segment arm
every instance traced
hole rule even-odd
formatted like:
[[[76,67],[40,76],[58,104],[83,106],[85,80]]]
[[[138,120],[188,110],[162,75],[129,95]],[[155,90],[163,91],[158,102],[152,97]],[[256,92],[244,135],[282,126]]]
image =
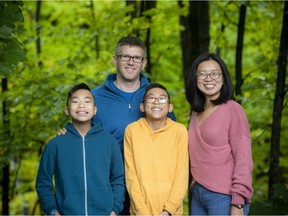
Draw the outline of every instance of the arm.
[[[123,204],[125,197],[124,169],[123,161],[122,156],[118,142],[117,142],[115,138],[115,142],[112,143],[112,155],[110,177],[113,193],[113,210],[110,215],[115,215],[120,213],[120,212],[123,208]]]
[[[41,202],[43,206],[43,209],[46,214],[50,215],[53,210],[58,210],[58,206],[57,206],[55,197],[53,193],[54,186],[52,180],[52,179],[54,175],[56,164],[55,155],[53,151],[51,149],[48,142],[45,148],[41,157],[38,173],[36,181],[36,189]]]
[[[229,132],[229,139],[235,164],[233,173],[232,178],[232,186],[231,191],[232,199],[232,203],[237,204],[243,204],[246,202],[250,202],[253,193],[252,182],[252,177],[253,163],[251,149],[251,141],[249,125],[248,121],[245,115],[244,111],[240,105],[239,106],[235,106],[235,110],[233,110],[233,114],[231,114],[231,120]]]
[[[144,199],[141,191],[139,182],[138,178],[134,161],[135,159],[133,153],[133,146],[131,138],[131,132],[128,127],[125,131],[124,140],[124,148],[125,170],[125,174],[126,184],[127,190],[129,194],[131,202],[131,206],[134,210],[137,215],[148,215],[150,214],[148,210]]]
[[[177,141],[178,139],[177,148],[177,158],[175,162],[177,164],[175,176],[172,188],[170,193],[169,198],[165,203],[164,205],[164,209],[168,210],[173,215],[175,212],[183,202],[186,193],[188,188],[189,163],[188,154],[188,133],[185,127],[181,127],[177,135]]]

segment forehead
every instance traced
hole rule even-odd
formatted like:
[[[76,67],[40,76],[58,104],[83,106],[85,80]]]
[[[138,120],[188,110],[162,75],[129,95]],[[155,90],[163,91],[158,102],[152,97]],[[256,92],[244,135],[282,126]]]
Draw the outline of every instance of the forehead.
[[[89,91],[85,89],[80,89],[76,91],[71,95],[71,98],[80,97],[78,98],[83,97],[87,98],[85,97],[93,98],[92,93]]]
[[[147,91],[146,95],[163,95],[168,96],[167,92],[163,89],[156,87],[154,88],[153,88],[148,91]]]
[[[209,60],[201,62],[198,66],[198,71],[202,70],[206,71],[204,70],[221,70],[221,68],[218,62],[214,60]]]
[[[128,54],[134,56],[143,56],[144,54],[144,52],[142,48],[138,46],[134,46],[124,45],[120,47],[120,50],[121,54]]]

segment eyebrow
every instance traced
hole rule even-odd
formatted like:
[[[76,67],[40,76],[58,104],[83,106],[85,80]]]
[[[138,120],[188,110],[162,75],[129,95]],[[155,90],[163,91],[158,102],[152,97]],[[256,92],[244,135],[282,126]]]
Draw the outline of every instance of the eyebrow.
[[[84,99],[92,99],[90,100],[94,99],[90,96],[85,96]],[[77,96],[72,96],[71,99],[76,99],[80,97]]]

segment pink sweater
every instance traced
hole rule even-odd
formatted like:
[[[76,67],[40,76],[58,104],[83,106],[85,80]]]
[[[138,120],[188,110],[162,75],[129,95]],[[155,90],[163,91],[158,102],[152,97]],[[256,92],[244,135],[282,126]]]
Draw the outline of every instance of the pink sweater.
[[[253,164],[251,150],[251,140],[248,120],[247,119],[242,107],[236,102],[231,100],[226,103],[221,105],[199,126],[197,113],[193,112],[189,127],[189,150],[191,173],[193,177],[193,184],[197,182],[209,190],[220,193],[232,195],[232,203],[239,204],[250,203],[253,194],[252,181],[252,176]]]

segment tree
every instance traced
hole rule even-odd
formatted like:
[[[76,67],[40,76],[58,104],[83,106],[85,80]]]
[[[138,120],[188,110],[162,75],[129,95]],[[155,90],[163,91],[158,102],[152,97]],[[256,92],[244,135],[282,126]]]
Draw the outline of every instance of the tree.
[[[240,13],[238,27],[238,35],[236,53],[236,83],[235,94],[237,95],[241,95],[241,87],[243,83],[242,72],[242,62],[243,44],[244,39],[245,21],[246,11],[246,7],[245,5],[241,5],[240,9]]]
[[[283,108],[284,110],[283,104],[284,98],[287,92],[286,86],[285,86],[287,62],[288,50],[288,3],[286,0],[283,12],[282,32],[281,33],[279,53],[278,62],[278,68],[276,86],[275,96],[274,100],[273,117],[271,136],[270,159],[269,184],[269,197],[268,195],[269,200],[274,200],[274,187],[279,181],[279,168],[280,146],[281,123]]]
[[[2,78],[2,92],[4,93],[8,91],[8,81],[7,77],[14,71],[18,63],[25,60],[25,56],[23,47],[21,43],[15,37],[15,28],[17,22],[23,22],[24,20],[20,7],[23,5],[23,1],[9,2],[4,1],[0,3],[0,75],[7,76],[4,78]],[[9,215],[9,204],[10,196],[9,192],[10,180],[10,165],[9,156],[10,152],[9,145],[7,147],[7,140],[9,144],[10,136],[8,110],[7,105],[7,101],[4,100],[2,103],[3,129],[4,128],[1,134],[2,142],[0,145],[2,154],[5,155],[7,154],[4,164],[2,168],[2,215]]]
[[[209,32],[210,25],[209,10],[209,1],[203,1],[199,2],[197,1],[189,1],[189,10],[188,14],[180,16],[180,23],[184,28],[180,33],[181,37],[182,59],[183,69],[183,73],[184,81],[187,80],[187,75],[189,71],[191,65],[193,61],[197,58],[200,53],[208,52],[209,48],[210,35]],[[178,1],[179,7],[183,8],[184,4],[183,1]]]

